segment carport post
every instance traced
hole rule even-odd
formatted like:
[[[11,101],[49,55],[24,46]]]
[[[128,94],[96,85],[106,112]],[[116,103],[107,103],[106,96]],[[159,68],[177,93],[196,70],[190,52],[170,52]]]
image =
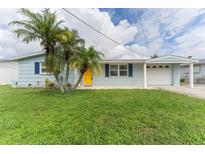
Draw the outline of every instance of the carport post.
[[[146,63],[144,63],[144,88],[147,88],[147,78],[146,67]]]
[[[189,66],[189,87],[192,88],[194,87],[193,80],[193,63],[190,63]]]

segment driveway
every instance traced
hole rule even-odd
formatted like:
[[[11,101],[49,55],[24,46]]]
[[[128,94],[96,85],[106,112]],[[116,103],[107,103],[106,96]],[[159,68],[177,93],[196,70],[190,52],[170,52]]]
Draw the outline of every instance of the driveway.
[[[194,88],[190,88],[186,86],[163,86],[157,87],[157,88],[166,90],[179,93],[184,94],[186,95],[200,98],[205,99],[205,85],[195,85]]]

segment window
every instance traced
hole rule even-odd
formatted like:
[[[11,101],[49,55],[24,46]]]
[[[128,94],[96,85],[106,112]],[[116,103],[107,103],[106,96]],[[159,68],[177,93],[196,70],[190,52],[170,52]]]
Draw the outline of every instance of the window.
[[[41,62],[40,65],[40,74],[48,74],[48,71],[46,65],[45,67],[45,62]]]
[[[120,76],[127,76],[128,72],[128,70],[127,65],[119,65],[119,68]]]
[[[155,66],[155,65],[151,67],[153,68],[158,68]]]
[[[114,64],[110,65],[110,76],[128,76],[128,65],[126,64]]]
[[[160,65],[159,68],[163,68],[164,67]]]
[[[165,66],[165,68],[169,68],[169,66]]]
[[[150,68],[150,66],[145,67],[148,68]]]
[[[110,76],[118,76],[118,65],[110,65]]]

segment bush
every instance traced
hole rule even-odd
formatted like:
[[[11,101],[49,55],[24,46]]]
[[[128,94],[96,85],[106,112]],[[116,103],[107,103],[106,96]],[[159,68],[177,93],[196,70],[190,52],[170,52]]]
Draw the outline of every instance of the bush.
[[[179,80],[181,81],[179,82],[185,82],[185,79],[183,78]]]
[[[71,83],[67,83],[66,86],[66,88],[71,88],[72,86],[72,84]]]
[[[51,81],[46,78],[45,83],[45,88],[52,89],[55,87],[55,84]]]

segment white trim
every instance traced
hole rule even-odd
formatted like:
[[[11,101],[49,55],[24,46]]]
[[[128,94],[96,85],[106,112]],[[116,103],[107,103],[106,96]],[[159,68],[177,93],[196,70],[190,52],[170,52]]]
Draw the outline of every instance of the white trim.
[[[45,61],[41,61],[40,63],[39,61],[39,66],[40,64],[39,69],[39,74],[42,75],[51,75],[51,73],[47,72],[43,73],[42,70],[42,63]],[[45,66],[44,68],[46,68]]]
[[[26,55],[16,57],[9,59],[12,61],[13,60],[17,60],[26,58],[35,56],[40,55],[42,55],[46,53],[43,51],[39,52],[33,53]]]
[[[189,66],[189,87],[192,88],[194,87],[193,82],[193,63],[190,63]]]
[[[147,67],[145,62],[144,64],[144,88],[147,88],[147,74],[146,67]]]
[[[196,59],[191,58],[193,59],[178,56],[172,55],[167,55],[169,56],[164,56],[157,58],[149,59],[145,62],[148,63],[197,63],[200,61]],[[168,58],[173,58],[179,61],[180,62],[172,61],[161,61]],[[183,62],[184,61],[186,62]]]
[[[110,60],[106,59],[99,62],[102,63],[107,63],[111,64],[126,63],[143,63],[148,59],[108,59]]]

